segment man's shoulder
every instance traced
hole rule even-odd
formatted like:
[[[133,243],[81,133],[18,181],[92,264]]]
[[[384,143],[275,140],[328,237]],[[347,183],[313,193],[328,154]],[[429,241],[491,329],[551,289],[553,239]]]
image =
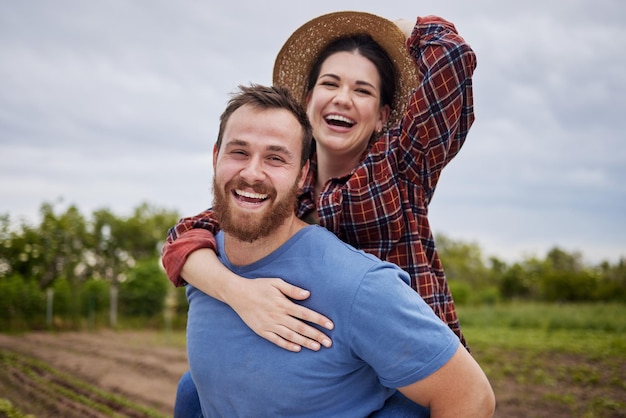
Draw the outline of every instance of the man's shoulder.
[[[344,259],[357,260],[362,263],[372,265],[385,262],[371,254],[365,252],[349,244],[344,242],[331,232],[322,226],[316,225],[310,225],[303,229],[305,233],[302,238],[302,244],[310,248],[313,254],[318,254],[325,257],[333,256]]]
[[[357,250],[349,244],[342,241],[334,234],[324,227],[319,225],[309,225],[302,229],[305,234],[304,238],[307,244],[318,245],[320,242],[333,247],[338,248],[345,248],[346,251],[350,251]]]

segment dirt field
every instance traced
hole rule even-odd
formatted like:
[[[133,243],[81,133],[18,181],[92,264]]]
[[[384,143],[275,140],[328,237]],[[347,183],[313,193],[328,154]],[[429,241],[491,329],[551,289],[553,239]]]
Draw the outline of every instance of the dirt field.
[[[113,416],[112,411],[119,417],[131,417],[155,416],[151,411],[141,411],[126,405],[111,395],[118,395],[166,416],[172,416],[177,381],[188,367],[185,346],[165,345],[154,332],[120,332],[104,331],[96,333],[65,333],[61,334],[35,333],[17,337],[0,334],[0,348],[38,359],[64,375],[60,377],[36,364],[25,362],[23,356],[9,360],[10,367],[0,366],[4,369],[0,384],[0,398],[7,398],[23,412],[41,417],[98,417]],[[72,399],[59,390],[58,386],[88,398]],[[85,390],[91,385],[107,393],[101,394],[94,390]]]
[[[0,399],[7,399],[22,412],[41,418],[50,417],[163,417],[172,416],[177,380],[187,368],[185,347],[180,334],[168,339],[163,333],[149,332],[124,332],[102,331],[97,333],[32,333],[21,336],[0,335]],[[608,416],[625,417],[625,413],[614,410],[608,414],[572,414],[573,406],[568,397],[557,399],[547,398],[545,388],[530,382],[524,383],[512,377],[492,382],[498,401],[497,418],[546,417],[556,418],[577,416],[586,417]],[[555,357],[546,360],[547,367],[565,367],[568,363],[576,365],[579,359]],[[591,397],[597,390],[582,385],[575,398]],[[623,399],[618,385],[607,393],[613,399]],[[624,365],[620,364],[618,374],[623,376]],[[553,383],[550,388],[558,391],[559,383]]]

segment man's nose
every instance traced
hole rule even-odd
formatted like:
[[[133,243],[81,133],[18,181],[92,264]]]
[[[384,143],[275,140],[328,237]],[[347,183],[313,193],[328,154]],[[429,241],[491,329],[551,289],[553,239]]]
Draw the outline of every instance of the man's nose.
[[[265,173],[263,167],[263,163],[260,157],[252,157],[248,162],[241,172],[241,177],[251,184],[261,181],[265,179]]]

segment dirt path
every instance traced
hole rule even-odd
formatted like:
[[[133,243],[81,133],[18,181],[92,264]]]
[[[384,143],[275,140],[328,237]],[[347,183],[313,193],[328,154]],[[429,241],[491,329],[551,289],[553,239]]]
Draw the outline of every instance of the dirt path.
[[[156,340],[163,335],[152,332],[121,332],[103,331],[96,333],[33,333],[22,336],[9,336],[0,334],[0,350],[5,349],[4,353],[14,353],[18,356],[3,360],[9,367],[1,366],[7,374],[0,381],[2,397],[8,398],[24,412],[34,414],[38,417],[62,417],[111,416],[112,412],[121,416],[151,416],[150,411],[138,411],[112,399],[110,394],[116,394],[159,412],[164,416],[172,416],[177,381],[188,366],[184,347],[167,346]],[[32,364],[26,360],[33,357],[66,375],[58,376],[39,364]],[[88,391],[84,388],[90,385],[106,392],[100,395],[97,390]]]

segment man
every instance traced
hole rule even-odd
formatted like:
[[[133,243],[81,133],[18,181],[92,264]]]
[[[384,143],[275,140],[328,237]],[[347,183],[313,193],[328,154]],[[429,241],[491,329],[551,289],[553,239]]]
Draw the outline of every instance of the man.
[[[295,217],[296,194],[306,177],[311,140],[311,129],[304,110],[284,89],[254,85],[244,88],[231,99],[221,118],[220,131],[213,152],[214,174],[214,211],[223,230],[216,235],[219,258],[229,269],[248,280],[264,277],[286,277],[295,285],[310,290],[311,296],[302,304],[331,318],[336,326],[331,330],[333,346],[321,350],[296,353],[284,350],[255,334],[228,305],[190,286],[187,290],[189,305],[187,341],[190,370],[199,395],[204,416],[366,417],[376,412],[398,391],[414,402],[429,408],[431,417],[488,417],[493,415],[495,399],[487,378],[453,333],[409,285],[409,275],[399,268],[347,245],[322,227],[309,225]]]

